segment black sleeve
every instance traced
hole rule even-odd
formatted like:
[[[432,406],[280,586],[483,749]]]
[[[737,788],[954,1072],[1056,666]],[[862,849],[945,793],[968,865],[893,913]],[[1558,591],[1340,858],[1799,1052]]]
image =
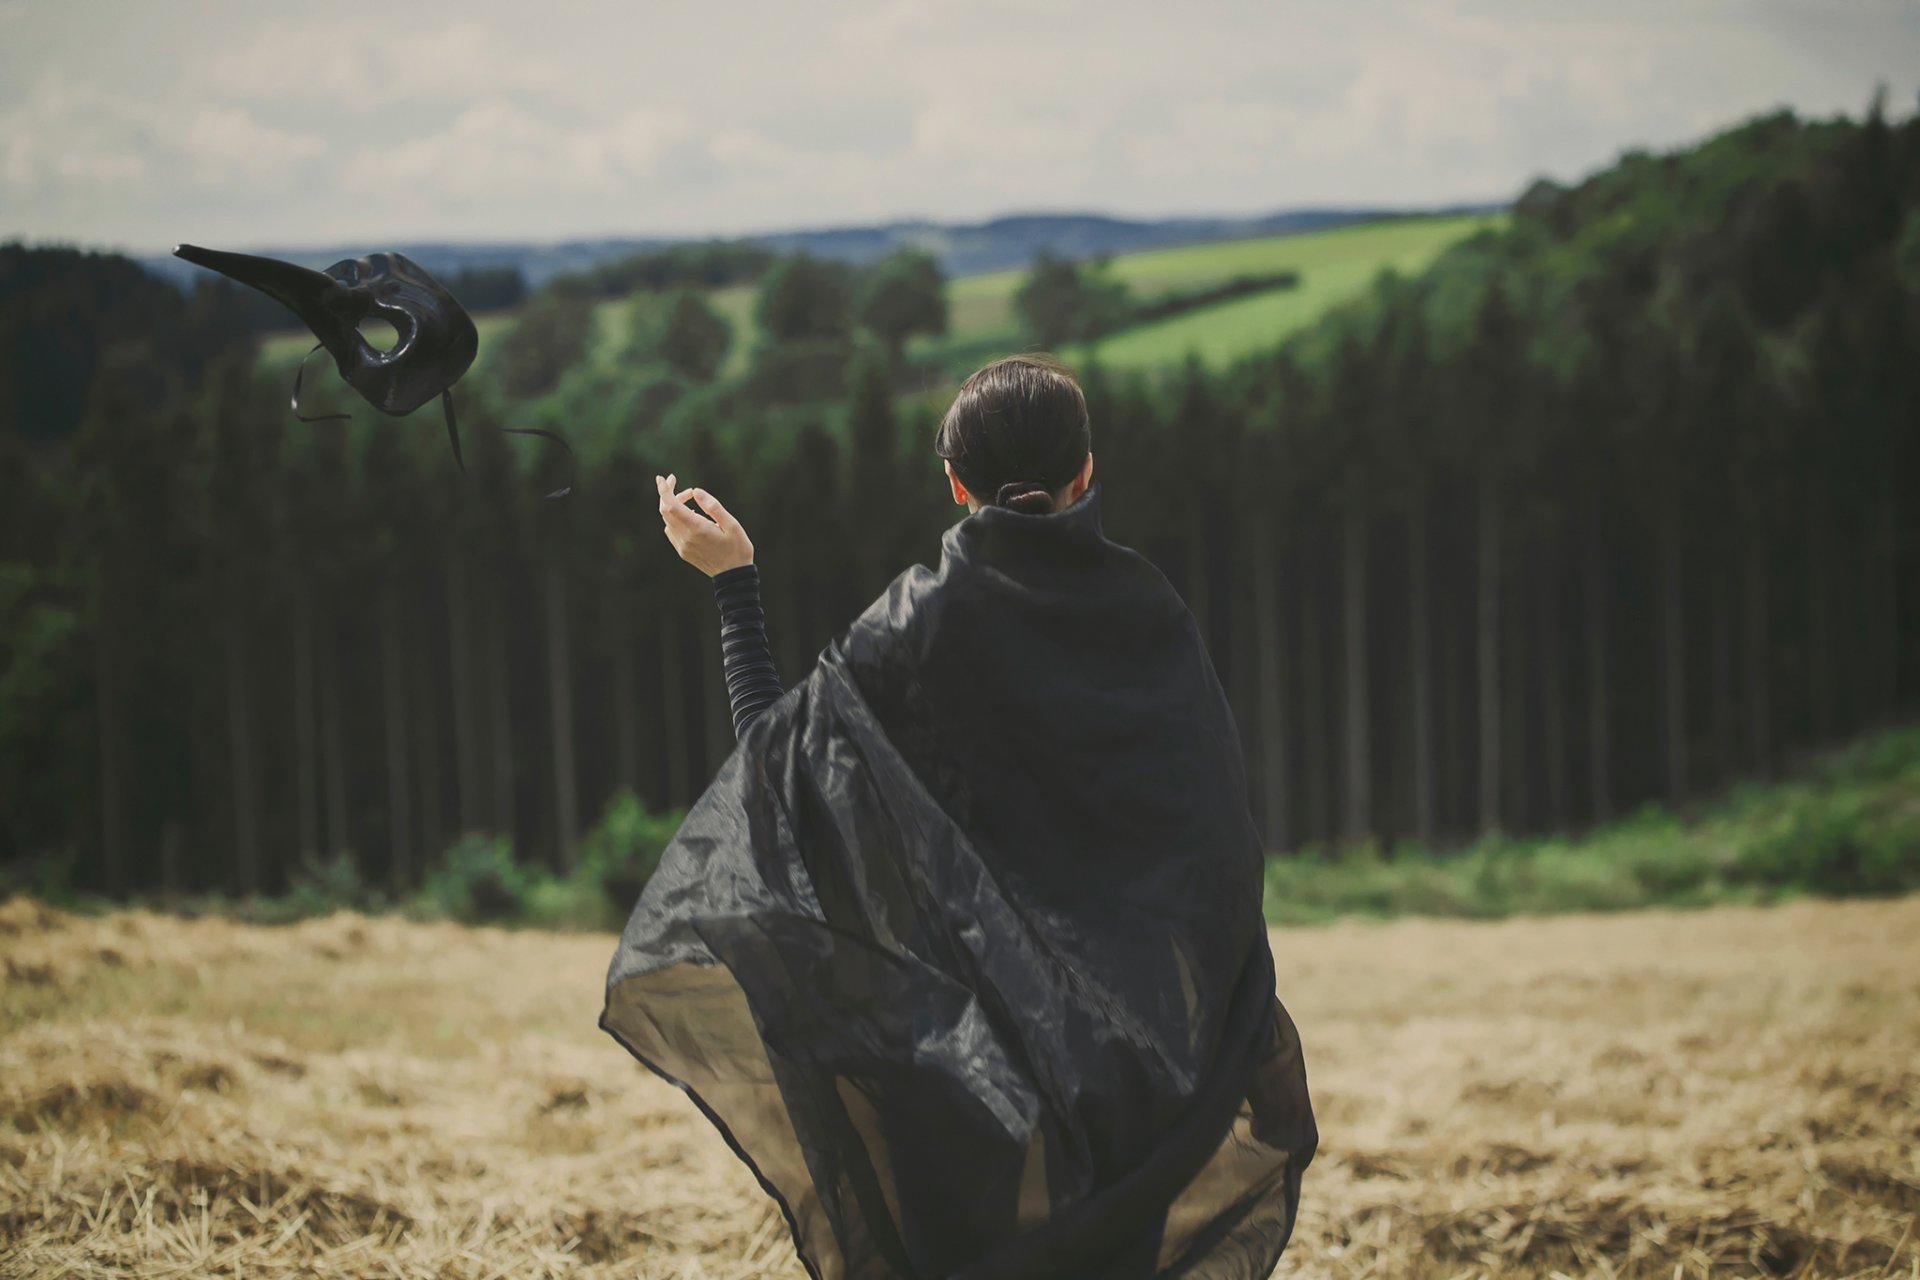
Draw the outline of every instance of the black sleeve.
[[[713,579],[715,598],[721,614],[721,638],[725,679],[737,738],[744,733],[748,725],[783,694],[770,652],[760,598],[757,566],[751,563],[718,573]]]

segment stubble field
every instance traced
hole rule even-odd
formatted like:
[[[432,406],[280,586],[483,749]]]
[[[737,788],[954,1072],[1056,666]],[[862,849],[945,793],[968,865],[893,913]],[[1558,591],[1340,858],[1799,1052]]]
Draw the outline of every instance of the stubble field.
[[[279,929],[128,913],[81,920],[18,898],[0,906],[0,1276],[800,1276],[778,1217],[715,1134],[679,1094],[652,1079],[594,1026],[612,937],[500,931],[342,915]],[[1347,924],[1274,934],[1283,995],[1301,1030],[1323,1135],[1282,1276],[1920,1275],[1920,899],[1884,902],[1470,923]]]

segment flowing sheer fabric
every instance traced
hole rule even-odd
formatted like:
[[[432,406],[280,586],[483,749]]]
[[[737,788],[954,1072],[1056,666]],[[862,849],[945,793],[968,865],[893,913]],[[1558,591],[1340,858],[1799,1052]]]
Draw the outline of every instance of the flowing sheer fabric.
[[[1261,862],[1234,724],[1189,612],[1151,564],[1101,535],[1098,482],[1077,504],[1043,516],[987,507],[949,530],[938,569],[909,569],[825,652],[811,674],[754,722],[689,815],[632,912],[610,968],[602,1025],[647,1066],[686,1090],[784,1209],[802,1262],[818,1278],[1266,1277],[1286,1243],[1316,1136],[1298,1039],[1279,1000],[1261,913]]]

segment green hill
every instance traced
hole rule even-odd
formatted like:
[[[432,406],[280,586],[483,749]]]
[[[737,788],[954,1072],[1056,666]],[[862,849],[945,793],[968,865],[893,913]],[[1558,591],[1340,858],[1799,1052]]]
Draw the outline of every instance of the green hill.
[[[1301,273],[1301,285],[1235,300],[1118,334],[1099,344],[1099,357],[1110,367],[1135,367],[1172,363],[1195,351],[1207,364],[1220,365],[1249,352],[1270,347],[1339,304],[1359,295],[1383,269],[1412,275],[1426,268],[1446,247],[1486,227],[1505,225],[1501,216],[1396,221],[1247,244],[1245,253],[1226,275],[1293,268]],[[1144,279],[1161,263],[1139,262]],[[1218,260],[1222,269],[1231,261],[1223,253]],[[1140,255],[1144,260],[1164,255]]]
[[[1249,351],[1267,347],[1358,293],[1384,268],[1412,274],[1426,267],[1445,247],[1485,227],[1504,224],[1504,215],[1389,220],[1324,231],[1145,251],[1113,258],[1110,270],[1141,302],[1246,276],[1290,270],[1300,272],[1301,285],[1229,301],[1114,335],[1099,344],[1100,361],[1111,367],[1145,367],[1177,363],[1191,350],[1216,366]],[[949,282],[950,332],[945,338],[918,340],[912,354],[958,373],[1024,344],[1013,301],[1026,271],[1010,270],[957,278]],[[733,349],[724,372],[729,377],[743,372],[756,337],[753,321],[754,286],[733,285],[711,291],[710,302],[734,327]],[[609,369],[626,345],[632,299],[598,302],[592,361]],[[263,342],[262,363],[288,366],[312,345],[304,331],[275,335]],[[490,345],[510,328],[512,313],[479,315],[482,367]],[[1070,359],[1085,360],[1087,349],[1063,352]]]
[[[1111,367],[1142,367],[1178,362],[1192,349],[1213,365],[1273,344],[1336,305],[1357,296],[1383,268],[1409,273],[1424,269],[1443,249],[1483,228],[1504,224],[1504,215],[1392,220],[1318,232],[1150,251],[1113,258],[1110,272],[1142,301],[1243,276],[1291,270],[1301,273],[1301,285],[1226,302],[1112,336],[1098,345],[1101,362]],[[917,353],[966,366],[1023,344],[1012,300],[1026,273],[1009,271],[958,279],[950,283],[951,333],[943,343],[922,343]],[[1088,352],[1083,348],[1063,353],[1071,359],[1084,359]]]

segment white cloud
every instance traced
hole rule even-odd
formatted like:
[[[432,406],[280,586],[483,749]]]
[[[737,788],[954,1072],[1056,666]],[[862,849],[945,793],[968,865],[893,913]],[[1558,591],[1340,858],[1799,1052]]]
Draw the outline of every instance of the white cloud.
[[[24,100],[0,111],[0,182],[23,191],[46,185],[98,186],[139,179],[151,171],[151,149],[140,104],[87,82],[73,80],[57,69],[39,77]]]
[[[258,181],[283,177],[326,153],[326,142],[311,133],[296,132],[263,125],[242,108],[224,105],[209,105],[194,110],[176,139],[171,140],[186,159],[198,167],[206,182],[217,184],[233,180]]]
[[[431,22],[412,30],[399,21],[383,20],[376,29],[355,32],[338,21],[302,18],[275,21],[209,53],[205,86],[212,93],[241,101],[292,101],[356,111],[402,104],[466,99],[481,95],[525,92],[568,96],[573,87],[561,68],[525,54],[506,27],[487,28],[471,21]]]
[[[1784,102],[1814,114],[1859,109],[1882,78],[1904,111],[1920,78],[1920,12],[1903,0],[1858,0],[1837,13],[1829,0],[1618,0],[1603,9],[1509,0],[1187,0],[1090,0],[1037,6],[1018,0],[823,0],[818,4],[653,0],[642,6],[547,0],[535,11],[498,0],[423,0],[373,13],[317,16],[220,0],[96,0],[0,9],[0,233],[165,244],[183,222],[236,244],[378,238],[740,231],[912,215],[967,217],[1048,207],[1156,213],[1260,210],[1307,203],[1416,203],[1510,196],[1539,172],[1576,178],[1630,145],[1669,146]]]
[[[0,182],[28,189],[47,184],[112,185],[154,177],[179,165],[189,165],[200,180],[216,184],[237,175],[251,180],[269,176],[324,153],[325,143],[316,135],[263,125],[244,108],[216,103],[186,107],[148,102],[54,70],[41,78],[23,101],[0,114]]]
[[[395,142],[374,144],[353,155],[345,179],[372,192],[414,191],[457,200],[488,200],[512,193],[536,192],[553,201],[620,194],[659,175],[676,150],[695,142],[690,124],[678,113],[629,112],[615,120],[578,126],[551,119],[506,98],[490,98],[467,107],[444,128]]]

